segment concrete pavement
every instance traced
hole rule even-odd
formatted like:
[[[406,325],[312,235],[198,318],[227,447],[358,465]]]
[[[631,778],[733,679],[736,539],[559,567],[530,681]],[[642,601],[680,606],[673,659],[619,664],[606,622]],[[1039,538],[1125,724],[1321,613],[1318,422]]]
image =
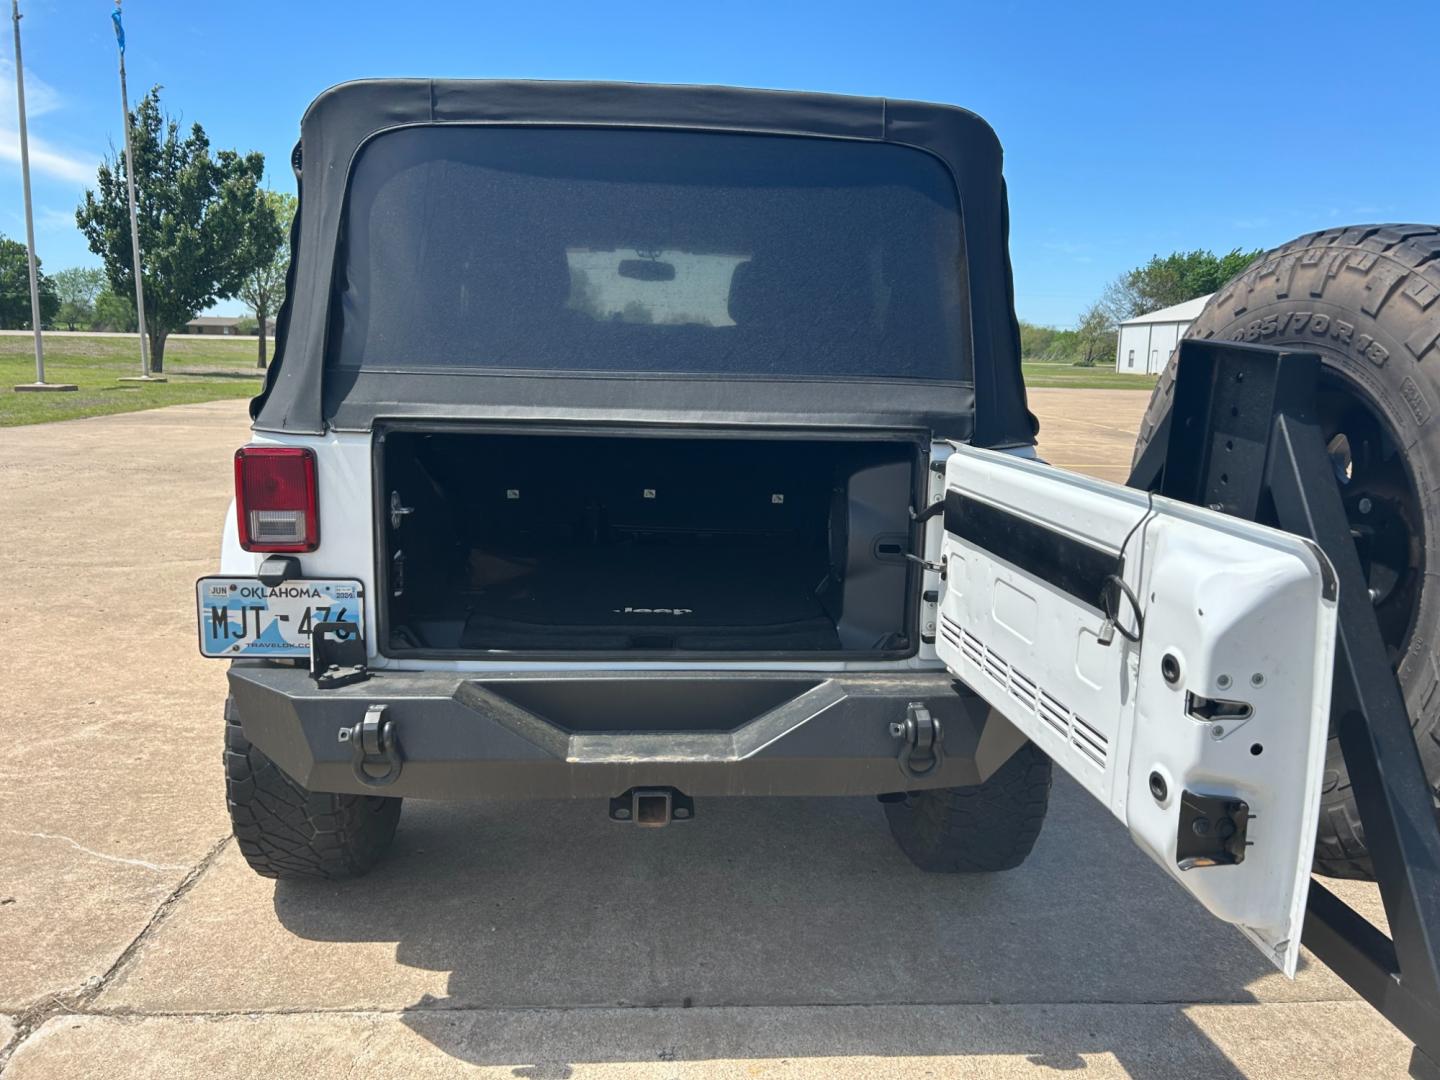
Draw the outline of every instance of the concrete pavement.
[[[73,993],[105,975],[181,883],[225,836],[224,802],[216,787],[215,702],[225,694],[223,672],[199,659],[186,623],[194,579],[214,564],[219,522],[229,499],[225,464],[244,435],[243,403],[227,402],[0,431],[0,557],[7,566],[0,653],[0,737],[12,750],[0,759],[0,1012],[21,1013],[52,995]]]
[[[901,1077],[1032,1078],[1081,1071],[1088,1079],[1293,1080],[1297,1077],[1403,1076],[1408,1053],[1375,1026],[1367,1005],[1325,1002],[1301,1005],[1084,1005],[847,1007],[448,1011],[423,1009],[401,1014],[361,1012],[159,1017],[80,1016],[52,1022],[26,1042],[11,1066],[14,1077],[94,1078],[203,1076],[210,1080],[245,1080],[257,1076],[412,1078],[482,1077],[545,1080],[636,1078],[642,1080],[791,1078],[855,1080]]]
[[[1148,393],[1126,390],[1034,388],[1028,391],[1031,408],[1041,423],[1038,451],[1047,461],[1061,467],[1122,484],[1128,476],[1131,457],[1139,425],[1149,398]]]
[[[613,826],[590,804],[407,804],[393,854],[372,877],[346,885],[273,883],[251,875],[228,840],[219,757],[224,666],[195,655],[191,582],[213,566],[233,448],[246,440],[243,403],[227,402],[0,431],[0,554],[10,569],[0,629],[0,1023],[0,1058],[9,1077],[332,1075],[581,1077],[1031,1075],[1084,1067],[1094,1076],[1402,1076],[1409,1045],[1312,958],[1293,984],[1276,975],[1239,935],[1208,917],[1130,845],[1121,828],[1072,784],[1059,780],[1045,834],[1022,870],[988,879],[939,878],[915,872],[892,845],[877,805],[867,800],[710,800],[694,822],[653,833]],[[1041,453],[1055,464],[1122,479],[1145,395],[1126,391],[1035,390],[1031,402],[1043,422]],[[1352,885],[1343,892],[1379,919],[1373,888]]]

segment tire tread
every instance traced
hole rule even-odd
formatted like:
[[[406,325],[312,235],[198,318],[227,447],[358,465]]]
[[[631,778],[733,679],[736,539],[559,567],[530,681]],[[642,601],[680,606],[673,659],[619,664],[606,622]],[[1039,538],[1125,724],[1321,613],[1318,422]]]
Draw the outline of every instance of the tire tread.
[[[1306,234],[1259,257],[1220,290],[1192,325],[1187,336],[1209,338],[1229,327],[1258,302],[1311,301],[1322,297],[1331,283],[1343,273],[1351,283],[1346,294],[1362,297],[1357,306],[1372,320],[1384,319],[1403,348],[1391,358],[1412,363],[1419,379],[1440,399],[1440,370],[1431,371],[1430,357],[1440,358],[1440,226],[1414,224],[1386,224],[1333,228]],[[1314,863],[1316,871],[1331,877],[1373,879],[1373,870],[1347,770],[1333,739],[1322,794],[1321,816]],[[1422,760],[1433,789],[1440,778],[1440,713],[1433,690],[1440,678],[1433,659],[1424,666],[1426,683],[1404,686]],[[1171,406],[1175,383],[1175,361],[1173,355],[1158,381],[1142,420],[1132,463],[1138,460]]]
[[[226,802],[238,848],[254,872],[269,878],[316,878],[334,880],[362,875],[376,864],[393,838],[401,807],[401,799],[311,792],[294,781],[245,737],[233,696],[225,702],[225,746]]]
[[[943,873],[991,873],[1016,868],[1028,857],[1040,833],[1047,811],[1052,778],[1052,765],[1049,757],[1029,742],[984,782],[973,786],[925,790],[911,794],[905,802],[886,804],[886,814],[893,835],[906,855],[923,871]]]

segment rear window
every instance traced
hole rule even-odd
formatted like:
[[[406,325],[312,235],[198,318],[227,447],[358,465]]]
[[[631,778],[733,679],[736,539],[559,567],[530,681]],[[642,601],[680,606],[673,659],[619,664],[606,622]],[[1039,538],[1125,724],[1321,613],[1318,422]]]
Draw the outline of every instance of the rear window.
[[[413,127],[382,134],[366,144],[353,166],[342,235],[331,362],[349,368],[673,373],[969,380],[963,312],[963,241],[954,184],[948,170],[928,153],[888,144],[777,136],[611,129],[456,126]]]

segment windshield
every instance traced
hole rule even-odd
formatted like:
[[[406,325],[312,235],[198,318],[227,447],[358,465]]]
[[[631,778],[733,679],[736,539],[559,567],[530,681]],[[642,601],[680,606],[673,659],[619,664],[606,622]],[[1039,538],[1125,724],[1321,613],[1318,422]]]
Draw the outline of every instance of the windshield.
[[[777,136],[614,129],[524,128],[449,125],[406,128],[379,135],[364,146],[353,167],[342,234],[332,363],[351,368],[623,372],[969,380],[962,296],[963,241],[953,179],[945,167],[925,152],[883,143]]]

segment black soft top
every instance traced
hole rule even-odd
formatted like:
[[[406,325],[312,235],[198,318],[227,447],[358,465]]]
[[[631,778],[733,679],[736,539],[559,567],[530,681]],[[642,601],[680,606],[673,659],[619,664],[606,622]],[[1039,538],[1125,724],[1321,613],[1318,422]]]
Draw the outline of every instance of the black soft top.
[[[322,92],[303,117],[298,155],[301,209],[293,231],[287,299],[278,319],[276,353],[264,390],[250,405],[257,429],[318,435],[327,429],[368,430],[376,418],[414,416],[570,421],[611,420],[673,424],[779,424],[789,426],[917,428],[991,447],[1031,445],[1037,428],[1024,399],[1008,249],[1008,214],[1000,145],[992,129],[975,114],[952,106],[873,98],[718,87],[568,82],[389,79],[349,82]],[[679,375],[606,375],[471,370],[447,373],[326,369],[334,274],[351,165],[363,144],[375,134],[413,125],[459,125],[617,127],[796,135],[892,143],[927,151],[947,166],[957,185],[967,259],[964,275],[974,383],[871,379],[788,379]]]

